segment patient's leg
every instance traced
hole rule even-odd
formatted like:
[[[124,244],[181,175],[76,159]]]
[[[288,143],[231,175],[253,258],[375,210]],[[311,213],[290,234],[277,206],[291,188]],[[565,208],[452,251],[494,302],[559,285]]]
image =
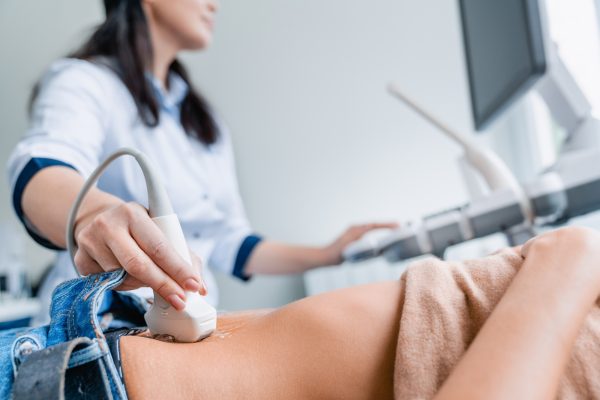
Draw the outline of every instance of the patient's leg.
[[[390,282],[334,292],[302,300],[274,312],[220,317],[218,333],[202,342],[193,344],[180,344],[166,343],[142,337],[126,337],[121,340],[122,361],[127,389],[132,399],[160,398],[242,399],[325,399],[332,398],[355,399],[379,399],[392,398],[393,368],[398,330],[401,290],[400,282]]]

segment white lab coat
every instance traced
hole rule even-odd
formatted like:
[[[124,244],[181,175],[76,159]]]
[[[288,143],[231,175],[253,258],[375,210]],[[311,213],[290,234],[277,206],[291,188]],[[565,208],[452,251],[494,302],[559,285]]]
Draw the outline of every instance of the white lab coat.
[[[210,268],[240,276],[240,270],[234,271],[240,247],[252,234],[238,190],[233,154],[229,134],[219,122],[221,137],[215,145],[207,146],[185,134],[179,122],[179,106],[188,89],[186,83],[178,76],[171,73],[168,93],[153,82],[160,105],[160,124],[154,128],[146,127],[138,116],[138,111],[130,94],[116,74],[104,64],[72,59],[62,59],[52,64],[40,82],[39,94],[33,106],[29,129],[12,153],[8,165],[10,182],[17,200],[28,178],[25,171],[32,160],[56,160],[70,166],[86,177],[109,154],[122,147],[129,147],[142,151],[158,167],[190,247],[205,262],[204,275],[209,291],[208,302],[217,305],[218,291]],[[121,158],[107,170],[98,183],[99,188],[126,201],[133,201],[147,206],[145,184],[139,168],[133,159]],[[56,264],[42,290],[41,297],[46,300],[45,315],[52,289],[56,284],[76,276],[73,266],[66,252],[58,252]],[[36,228],[21,217],[31,234],[36,237]]]

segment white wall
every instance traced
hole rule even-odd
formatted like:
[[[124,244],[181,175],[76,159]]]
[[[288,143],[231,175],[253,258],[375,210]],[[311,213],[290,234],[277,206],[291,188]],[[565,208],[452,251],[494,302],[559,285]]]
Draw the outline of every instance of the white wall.
[[[13,213],[5,169],[5,165],[12,148],[26,129],[26,107],[29,95],[39,75],[52,60],[74,49],[83,36],[90,32],[91,27],[101,19],[101,1],[58,0],[54,1],[12,0],[1,0],[0,5],[0,223],[14,226],[15,235],[22,235],[27,244],[26,259],[32,276],[38,276],[41,270],[52,258],[52,254],[26,238]],[[0,239],[0,249],[4,244]]]
[[[406,218],[457,204],[465,199],[454,161],[458,151],[452,144],[385,93],[385,84],[394,78],[430,109],[453,126],[467,129],[470,125],[455,2],[378,0],[367,3],[340,0],[289,2],[264,0],[251,2],[223,2],[215,45],[207,54],[191,58],[197,80],[224,113],[234,132],[242,189],[251,219],[258,230],[273,238],[306,243],[319,243],[329,240],[349,223],[373,219]],[[274,289],[280,289],[281,301],[296,293],[296,283],[291,279],[260,279],[248,288],[229,282],[224,286],[246,298],[250,305],[267,304]]]
[[[341,0],[252,1],[222,1],[214,46],[206,53],[185,56],[195,81],[218,108],[232,128],[242,191],[250,218],[257,231],[272,239],[309,244],[325,244],[352,222],[406,218],[462,203],[466,198],[455,162],[458,148],[384,92],[386,84],[392,78],[439,117],[458,130],[471,130],[456,2],[435,0],[372,0],[368,2]],[[49,2],[26,0],[3,0],[0,4],[0,127],[0,157],[3,162],[25,127],[25,105],[28,92],[39,73],[54,58],[72,49],[91,25],[101,17],[100,1],[56,0]],[[223,290],[222,307],[228,309],[277,306],[304,295],[299,277],[260,278],[245,286],[222,276],[220,282]],[[12,219],[5,178],[2,174],[0,220]],[[38,254],[32,264],[42,259]]]

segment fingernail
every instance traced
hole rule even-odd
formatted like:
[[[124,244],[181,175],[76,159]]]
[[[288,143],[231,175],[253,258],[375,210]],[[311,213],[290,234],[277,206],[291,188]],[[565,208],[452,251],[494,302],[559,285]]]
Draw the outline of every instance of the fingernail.
[[[190,278],[184,282],[184,289],[188,291],[195,292],[199,291],[201,289],[201,285],[199,284],[197,280]]]
[[[202,287],[200,291],[200,294],[204,296],[206,296],[208,292],[207,286],[206,285],[203,279],[202,282]]]
[[[176,310],[180,311],[184,309],[186,305],[184,301],[177,294],[173,294],[168,297],[169,304],[170,303]]]

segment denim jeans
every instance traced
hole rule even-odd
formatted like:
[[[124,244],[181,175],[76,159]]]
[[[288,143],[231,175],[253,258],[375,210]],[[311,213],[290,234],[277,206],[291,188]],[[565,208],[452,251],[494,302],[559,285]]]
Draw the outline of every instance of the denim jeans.
[[[53,292],[50,324],[39,328],[14,329],[0,332],[0,400],[9,399],[127,399],[126,391],[107,342],[105,332],[120,328],[131,328],[145,325],[143,315],[146,310],[146,303],[135,295],[111,291],[125,279],[126,274],[123,270],[68,281],[62,284]]]

